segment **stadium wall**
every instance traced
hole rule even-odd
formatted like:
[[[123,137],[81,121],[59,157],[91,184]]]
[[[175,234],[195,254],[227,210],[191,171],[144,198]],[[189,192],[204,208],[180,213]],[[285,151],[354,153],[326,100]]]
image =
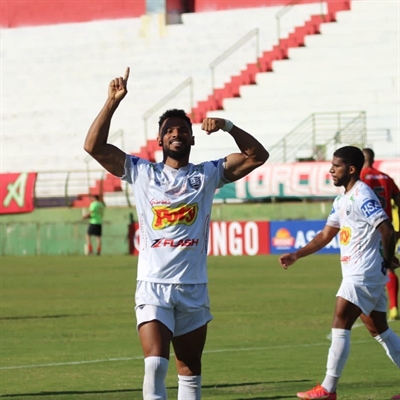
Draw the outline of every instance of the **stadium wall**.
[[[1,17],[0,22],[2,28],[9,28],[26,26],[47,25],[66,23],[71,23],[92,21],[106,19],[113,19],[132,18],[139,17],[146,13],[146,0],[82,0],[78,1],[64,0],[51,1],[47,0],[2,0],[0,3],[0,13]]]
[[[307,229],[303,234],[298,232],[298,226],[289,235],[288,230],[283,231],[273,225],[273,237],[269,233],[269,229],[265,226],[272,220],[280,220],[303,221],[299,224],[303,226],[305,220],[323,220],[329,213],[331,202],[318,202],[311,203],[297,202],[284,204],[274,203],[242,204],[215,204],[212,213],[211,251],[216,255],[241,254],[251,254],[255,251],[261,251],[265,254],[269,253],[268,243],[275,237],[282,239],[275,242],[278,247],[282,245],[282,241],[296,243],[293,238],[311,237],[312,233]],[[49,209],[37,209],[31,213],[8,215],[2,215],[0,225],[0,255],[22,256],[27,255],[84,255],[84,249],[87,221],[82,220],[82,210],[74,208],[51,208]],[[138,221],[134,208],[107,208],[103,225],[103,255],[120,255],[132,253],[132,234],[131,221]],[[257,229],[258,245],[252,239]]]
[[[51,1],[47,0],[2,0],[0,3],[0,28],[11,28],[27,26],[50,25],[64,23],[75,23],[109,19],[113,19],[136,18],[146,14],[146,0],[82,0],[78,1],[64,0]],[[202,12],[233,9],[286,5],[292,2],[287,0],[194,0],[194,6],[195,12]],[[166,0],[166,8],[168,9],[176,7],[176,3],[181,3],[184,11],[184,1],[170,0]],[[316,3],[321,2],[321,0],[300,0],[301,3]],[[332,3],[338,0],[327,0],[323,3]]]

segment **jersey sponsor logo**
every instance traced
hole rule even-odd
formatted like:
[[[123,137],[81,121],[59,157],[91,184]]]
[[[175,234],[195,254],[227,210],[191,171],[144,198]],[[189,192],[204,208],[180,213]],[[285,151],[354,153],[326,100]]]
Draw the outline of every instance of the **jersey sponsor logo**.
[[[162,200],[152,199],[150,202],[151,206],[162,205],[168,205],[172,202],[169,200]]]
[[[340,260],[342,263],[346,263],[350,261],[351,259],[351,255],[346,255],[342,256]]]
[[[289,230],[285,228],[282,228],[278,229],[275,235],[276,236],[272,238],[272,245],[278,248],[286,248],[291,247],[294,245],[295,239],[291,234]]]
[[[190,226],[194,223],[197,217],[198,213],[198,203],[188,205],[183,205],[173,208],[165,206],[156,206],[152,208],[154,216],[152,224],[153,229],[158,230],[164,229],[169,226],[184,225]]]
[[[346,226],[342,227],[339,233],[339,240],[341,245],[348,245],[350,241],[351,237],[351,228]]]
[[[153,240],[152,248],[173,247],[190,247],[197,246],[199,243],[199,239],[182,239],[178,240],[166,238],[161,238]]]
[[[361,210],[363,214],[367,219],[382,208],[380,202],[374,199],[369,199],[363,203],[361,207]]]

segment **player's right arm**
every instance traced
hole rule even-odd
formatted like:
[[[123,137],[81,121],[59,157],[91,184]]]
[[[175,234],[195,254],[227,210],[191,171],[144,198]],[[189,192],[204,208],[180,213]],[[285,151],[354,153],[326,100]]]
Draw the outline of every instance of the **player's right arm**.
[[[107,143],[110,126],[112,117],[119,104],[127,93],[127,83],[129,75],[129,67],[128,67],[123,78],[121,77],[113,79],[109,85],[107,100],[100,112],[95,119],[90,127],[85,140],[84,146],[84,150],[90,154],[95,159],[109,172],[114,175],[119,177],[123,176],[126,153],[112,144]]]
[[[326,224],[322,231],[317,234],[308,244],[293,253],[288,253],[284,254],[279,257],[279,262],[282,267],[286,269],[291,265],[295,263],[299,258],[305,257],[316,252],[326,246],[336,235],[340,229]]]

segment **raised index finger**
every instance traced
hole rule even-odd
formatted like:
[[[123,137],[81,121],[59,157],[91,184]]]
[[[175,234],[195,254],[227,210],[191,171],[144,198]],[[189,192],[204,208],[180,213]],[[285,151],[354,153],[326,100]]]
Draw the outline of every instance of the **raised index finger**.
[[[127,67],[125,72],[124,79],[125,83],[127,81],[129,77],[130,69],[131,68]]]

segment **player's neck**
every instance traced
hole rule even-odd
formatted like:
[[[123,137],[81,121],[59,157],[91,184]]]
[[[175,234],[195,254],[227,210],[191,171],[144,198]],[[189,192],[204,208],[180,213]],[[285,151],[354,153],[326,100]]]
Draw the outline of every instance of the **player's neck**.
[[[345,191],[345,193],[348,193],[354,186],[359,180],[359,177],[355,178],[351,178],[348,183],[344,185]]]
[[[180,160],[176,160],[172,158],[168,157],[164,160],[164,164],[170,167],[175,169],[179,169],[188,165],[189,161],[189,159],[187,158]]]

